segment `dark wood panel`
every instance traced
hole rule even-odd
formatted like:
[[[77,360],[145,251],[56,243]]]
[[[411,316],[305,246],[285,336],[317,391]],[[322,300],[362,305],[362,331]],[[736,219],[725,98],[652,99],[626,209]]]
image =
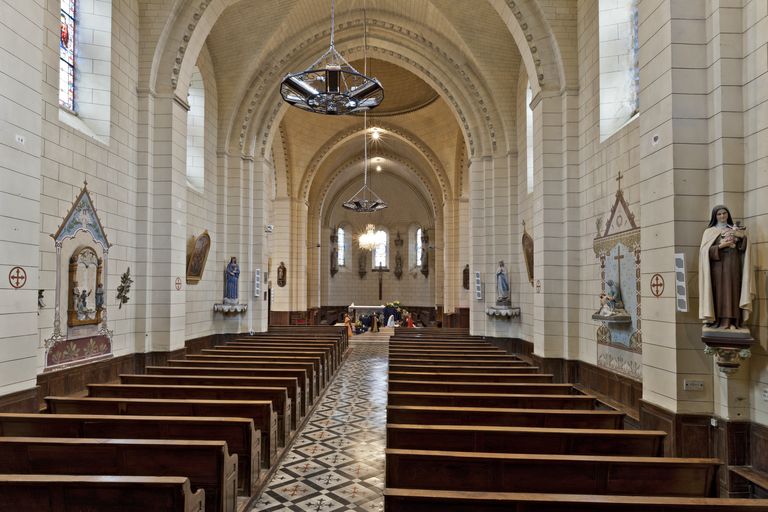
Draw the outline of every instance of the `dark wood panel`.
[[[38,387],[36,386],[29,389],[8,394],[0,397],[0,413],[17,413],[38,412],[39,408],[38,395]]]
[[[89,383],[117,382],[120,374],[134,372],[136,367],[136,359],[134,353],[123,356],[110,358],[88,364],[84,364],[42,373],[37,376],[37,401],[41,409],[45,406],[44,397],[49,396],[67,396],[84,391]]]

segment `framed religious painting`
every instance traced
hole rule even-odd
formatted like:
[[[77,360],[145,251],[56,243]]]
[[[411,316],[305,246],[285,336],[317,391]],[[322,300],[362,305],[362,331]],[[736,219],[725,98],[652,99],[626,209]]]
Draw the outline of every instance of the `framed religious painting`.
[[[188,242],[187,247],[187,263],[186,280],[187,284],[197,284],[202,278],[211,244],[211,239],[206,229],[202,234],[196,237],[192,236]]]

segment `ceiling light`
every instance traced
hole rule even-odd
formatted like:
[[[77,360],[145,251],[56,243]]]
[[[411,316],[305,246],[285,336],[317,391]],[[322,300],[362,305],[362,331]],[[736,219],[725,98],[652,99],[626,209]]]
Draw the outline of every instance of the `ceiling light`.
[[[329,49],[304,71],[288,74],[281,83],[280,92],[285,102],[302,109],[320,114],[333,115],[341,115],[370,110],[380,104],[384,96],[382,85],[376,78],[367,76],[357,71],[337,52],[334,45],[335,25],[334,21],[335,11],[334,0],[331,1],[331,32]]]
[[[372,250],[378,246],[384,244],[386,241],[386,234],[382,231],[375,231],[375,226],[372,224],[367,224],[365,232],[358,236],[358,241],[359,247],[364,250]]]
[[[376,171],[379,172],[383,171],[382,170],[382,166],[381,165],[377,165],[376,167]]]

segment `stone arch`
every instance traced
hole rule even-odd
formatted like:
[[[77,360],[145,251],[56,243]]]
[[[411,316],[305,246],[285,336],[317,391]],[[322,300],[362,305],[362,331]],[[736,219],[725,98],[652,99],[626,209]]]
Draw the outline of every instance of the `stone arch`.
[[[521,53],[528,76],[537,78],[531,81],[534,97],[542,90],[553,90],[558,91],[565,87],[566,83],[565,72],[561,54],[552,30],[543,13],[537,0],[487,0],[499,14],[515,40]]]
[[[431,85],[453,109],[471,152],[489,154],[494,151],[497,139],[506,140],[495,132],[503,127],[492,99],[492,95],[484,84],[481,75],[463,62],[457,62],[452,56],[453,44],[430,32],[426,26],[419,33],[386,20],[368,20],[371,30],[368,50],[370,55],[406,68]],[[252,80],[229,127],[230,131],[225,138],[233,151],[245,149],[249,141],[255,140],[252,150],[254,154],[262,153],[271,143],[277,118],[284,112],[283,104],[272,81],[289,70],[289,62],[309,62],[323,50],[326,43],[326,31],[315,34],[296,44],[282,55],[272,55],[267,60],[278,63],[272,69],[263,71]],[[336,48],[349,60],[363,55],[358,37],[353,41],[337,41]],[[361,19],[350,22],[349,26],[363,25]],[[434,38],[428,39],[422,34],[428,34]]]
[[[412,133],[404,129],[388,123],[377,122],[376,124],[413,148],[428,162],[435,176],[440,187],[440,196],[443,203],[447,202],[453,195],[449,178],[442,164],[432,150],[419,138]],[[325,142],[312,158],[309,166],[302,177],[299,193],[300,198],[307,201],[315,178],[326,159],[333,153],[334,149],[351,139],[360,136],[361,130],[358,126],[336,134]]]
[[[323,209],[327,199],[329,190],[339,177],[345,172],[353,166],[360,163],[360,157],[349,158],[328,175],[327,179],[323,180],[323,185],[317,188],[313,187],[308,196],[306,201],[309,206],[310,213],[314,213],[320,218],[322,218]],[[435,219],[442,218],[442,203],[438,201],[439,195],[434,189],[434,185],[430,183],[416,165],[411,161],[391,152],[382,152],[378,154],[390,160],[397,162],[413,173],[429,196],[425,198],[425,203],[430,205]],[[313,201],[314,198],[319,198],[318,202]],[[419,195],[423,195],[419,190]]]

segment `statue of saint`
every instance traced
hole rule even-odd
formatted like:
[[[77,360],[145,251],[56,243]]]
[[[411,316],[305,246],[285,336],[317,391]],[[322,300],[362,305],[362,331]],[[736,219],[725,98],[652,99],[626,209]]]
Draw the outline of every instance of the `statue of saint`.
[[[225,297],[224,295],[225,302],[234,303],[238,303],[238,283],[240,271],[236,257],[232,257],[226,268],[225,273]]]
[[[703,233],[700,247],[699,264],[699,317],[710,327],[724,329],[740,329],[751,313],[755,290],[754,278],[751,268],[749,242],[745,228],[735,224],[727,207],[723,205],[713,207],[708,228]]]
[[[87,297],[91,295],[91,291],[81,290],[78,298],[76,304],[76,308],[78,319],[82,320],[88,318]]]
[[[277,272],[277,282],[278,286],[283,287],[286,285],[287,279],[287,270],[285,264],[281,261],[278,267]]]
[[[498,263],[499,265],[496,274],[497,300],[497,304],[510,304],[510,290],[509,283],[503,260]]]
[[[103,284],[99,283],[96,288],[95,293],[95,306],[97,311],[104,309],[104,289]]]

